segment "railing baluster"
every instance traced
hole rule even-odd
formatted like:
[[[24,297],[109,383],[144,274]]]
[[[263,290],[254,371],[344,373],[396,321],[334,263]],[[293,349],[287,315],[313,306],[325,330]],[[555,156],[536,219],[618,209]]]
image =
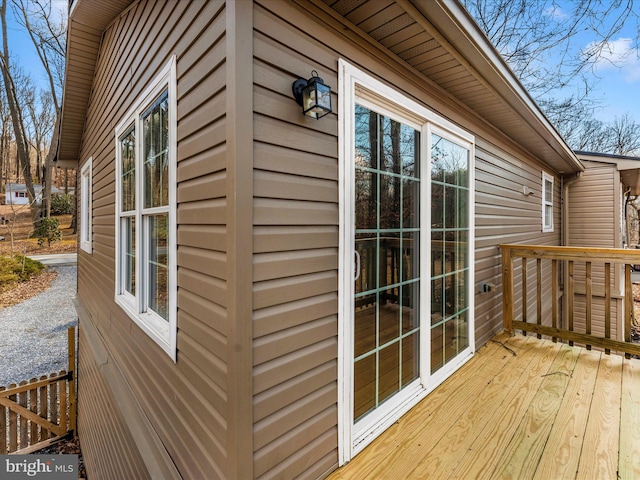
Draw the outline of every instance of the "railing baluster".
[[[28,442],[29,422],[27,418],[19,414],[19,442],[20,448],[24,448],[28,446]],[[26,409],[28,405],[28,396],[27,392],[22,392],[18,394],[18,404]],[[20,381],[19,386],[27,385],[27,381]]]
[[[542,293],[542,283],[541,264],[541,260],[539,257],[536,262],[537,266],[537,321],[537,325],[542,325],[542,299],[541,301]],[[542,338],[542,334],[537,334],[537,338],[540,339]]]
[[[48,419],[48,412],[47,391],[47,387],[44,385],[39,388],[39,415],[43,418]],[[40,429],[40,436],[39,440],[41,441],[45,440],[49,437],[49,433],[47,429],[42,426]],[[44,375],[40,377],[40,381],[44,381],[48,377]]]
[[[37,405],[38,401],[37,396],[37,389],[33,389],[29,390],[29,405],[30,409],[33,413],[37,414]],[[30,444],[38,443],[38,424],[32,421],[30,431]],[[33,383],[37,382],[37,378],[31,378],[29,383]]]
[[[527,279],[528,274],[527,271],[527,261],[526,257],[521,259],[522,263],[522,321],[527,323],[527,306],[528,302],[527,295],[528,290]],[[527,335],[527,331],[523,331],[523,335],[525,336]]]
[[[552,261],[552,327],[557,329],[558,313],[558,288],[559,290],[558,281],[558,262],[555,258]],[[557,337],[553,336],[552,339],[555,344],[557,341]]]
[[[7,415],[7,409],[4,405],[0,405],[0,454],[7,454],[7,426],[8,422]],[[0,385],[0,392],[5,391],[6,387]]]
[[[611,295],[611,265],[608,261],[605,265],[605,276],[604,280],[605,296],[605,339],[611,339]],[[606,348],[605,351],[606,354],[610,354],[610,349]]]
[[[631,316],[633,305],[633,300],[631,280],[631,265],[627,263],[625,265],[625,287],[624,310],[624,336],[625,342],[630,343],[631,341]],[[627,359],[632,358],[628,352],[624,354]]]
[[[9,421],[8,425],[9,435],[9,451],[12,452],[17,450],[18,444],[18,419],[17,413],[10,409],[9,412]],[[7,398],[14,402],[18,399],[16,395],[11,395]],[[13,383],[9,385],[9,389],[17,387],[17,384]]]
[[[568,313],[568,330],[573,332],[574,310],[574,263],[572,259],[568,263],[568,288],[567,297]],[[573,346],[573,341],[570,340],[568,345]]]
[[[586,262],[585,280],[586,286],[586,334],[591,335],[592,310],[592,262]],[[586,345],[587,350],[591,350],[591,345]]]
[[[513,316],[514,318],[513,305],[514,289],[513,282],[513,259],[511,255],[511,249],[505,246],[502,250],[502,270],[503,290],[502,294],[503,300],[503,323],[505,330],[511,334],[513,331]]]

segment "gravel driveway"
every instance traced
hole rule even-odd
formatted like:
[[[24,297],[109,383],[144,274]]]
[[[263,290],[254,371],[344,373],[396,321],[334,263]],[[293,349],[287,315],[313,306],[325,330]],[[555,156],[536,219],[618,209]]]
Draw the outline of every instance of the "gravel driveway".
[[[77,317],[72,302],[76,292],[76,265],[65,266],[60,265],[48,267],[59,273],[49,289],[19,304],[0,310],[0,387],[67,369],[67,328],[77,325]]]

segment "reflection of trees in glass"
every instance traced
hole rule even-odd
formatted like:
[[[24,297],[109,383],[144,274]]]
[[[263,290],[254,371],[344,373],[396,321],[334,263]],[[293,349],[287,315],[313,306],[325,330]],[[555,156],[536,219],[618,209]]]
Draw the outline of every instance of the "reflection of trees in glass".
[[[148,110],[143,115],[144,168],[145,190],[145,208],[168,205],[168,93],[164,92]]]
[[[437,135],[432,133],[431,161],[432,195],[432,228],[465,228],[467,223],[468,171],[469,153],[467,149]]]
[[[356,104],[355,113],[355,154],[356,176],[356,228],[372,228],[395,229],[401,227],[401,216],[405,226],[414,225],[417,221],[412,217],[417,216],[417,208],[411,204],[416,204],[418,170],[419,134],[415,129]]]
[[[122,211],[130,211],[135,209],[135,130],[131,129],[120,141],[121,157],[122,182],[121,197],[121,207]]]
[[[468,345],[466,313],[468,306],[468,236],[469,224],[468,220],[469,178],[469,150],[451,141],[436,134],[431,135],[431,179],[432,193],[431,200],[432,238],[431,272],[432,280],[431,289],[432,339],[437,338],[438,348],[432,351],[432,371],[436,370],[447,362]]]
[[[354,133],[355,143],[355,210],[356,248],[360,256],[360,276],[356,284],[357,293],[363,293],[387,286],[414,281],[419,276],[418,261],[418,251],[414,246],[419,234],[407,229],[419,229],[419,173],[418,168],[419,132],[409,126],[356,104]],[[380,298],[391,303],[399,303],[402,295],[409,301],[409,286],[402,286],[395,295],[383,294]]]

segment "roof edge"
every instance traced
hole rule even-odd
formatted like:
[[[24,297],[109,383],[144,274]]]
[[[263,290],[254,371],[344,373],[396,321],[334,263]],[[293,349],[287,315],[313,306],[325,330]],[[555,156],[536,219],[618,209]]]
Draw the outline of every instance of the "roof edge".
[[[434,25],[441,32],[449,31],[448,28],[453,28],[457,31],[456,35],[450,35],[447,41],[464,56],[464,60],[473,67],[479,76],[485,80],[504,101],[520,114],[523,119],[543,138],[565,163],[569,171],[562,171],[558,173],[570,173],[570,171],[583,171],[584,167],[573,151],[539,107],[500,54],[461,3],[457,0],[433,0],[439,5],[440,9],[429,8],[424,5],[414,4]]]

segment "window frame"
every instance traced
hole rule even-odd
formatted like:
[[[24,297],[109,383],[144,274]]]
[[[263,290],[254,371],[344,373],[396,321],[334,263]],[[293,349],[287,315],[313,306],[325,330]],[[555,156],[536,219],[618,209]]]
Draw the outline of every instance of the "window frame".
[[[141,329],[176,362],[177,318],[177,228],[176,224],[177,156],[177,89],[176,56],[174,55],[151,82],[115,129],[116,174],[115,257],[115,301]],[[168,205],[150,208],[144,206],[143,116],[166,91],[168,98]],[[167,255],[168,308],[166,320],[147,305],[149,281],[144,274],[148,270],[149,250],[148,245],[152,235],[149,230],[150,218],[157,214],[168,215],[167,226]],[[121,196],[123,188],[122,183],[122,163],[121,140],[133,130],[135,134],[135,188],[134,209],[124,211]],[[134,245],[135,258],[132,272],[135,276],[135,293],[130,293],[124,288],[126,272],[125,265],[125,231],[121,225],[122,219],[132,218],[135,224]]]
[[[81,169],[80,178],[81,193],[80,208],[80,248],[87,253],[92,254],[92,180],[92,157],[90,157]]]
[[[554,232],[554,201],[553,197],[554,191],[554,177],[543,171],[542,174],[542,188],[541,192],[542,214],[542,232]],[[546,194],[546,188],[548,182],[551,186],[551,199],[547,201]],[[547,217],[546,213],[547,207],[551,207],[550,210],[551,212],[547,223]]]

